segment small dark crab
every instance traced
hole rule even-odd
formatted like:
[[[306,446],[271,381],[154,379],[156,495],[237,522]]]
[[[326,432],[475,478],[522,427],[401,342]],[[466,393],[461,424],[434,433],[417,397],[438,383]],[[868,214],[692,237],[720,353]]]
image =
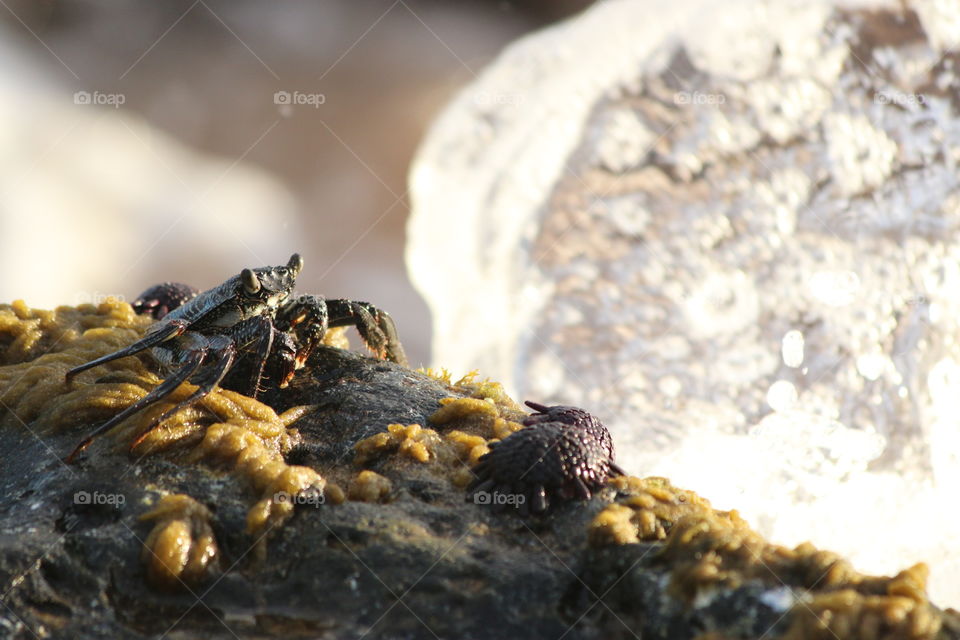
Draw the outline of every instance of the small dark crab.
[[[143,292],[131,305],[136,313],[141,315],[148,314],[158,321],[169,313],[199,295],[200,290],[187,284],[172,282],[167,282],[151,287]]]
[[[66,382],[81,372],[108,362],[147,350],[168,374],[165,380],[145,396],[92,431],[66,458],[69,463],[98,436],[137,412],[171,394],[182,382],[189,381],[199,386],[194,393],[152,422],[133,442],[131,450],[162,422],[179,411],[194,404],[218,386],[240,356],[251,356],[254,364],[246,393],[257,397],[268,359],[281,371],[274,382],[284,387],[331,327],[355,326],[368,347],[380,357],[406,366],[407,362],[391,316],[368,303],[343,299],[327,300],[320,296],[290,296],[304,262],[299,254],[293,254],[285,266],[245,269],[219,286],[198,294],[191,286],[166,282],[145,291],[133,305],[139,313],[149,313],[160,320],[149,328],[143,338],[125,348],[83,364],[67,372]]]
[[[531,513],[542,514],[549,509],[552,500],[589,499],[611,476],[624,475],[624,471],[614,463],[614,449],[610,433],[599,420],[580,408],[560,405],[550,407],[527,400],[527,405],[537,412],[527,417],[522,424],[528,426],[489,446],[492,450],[480,458],[473,470],[477,477],[468,488],[468,499],[498,507],[515,506],[522,517]]]

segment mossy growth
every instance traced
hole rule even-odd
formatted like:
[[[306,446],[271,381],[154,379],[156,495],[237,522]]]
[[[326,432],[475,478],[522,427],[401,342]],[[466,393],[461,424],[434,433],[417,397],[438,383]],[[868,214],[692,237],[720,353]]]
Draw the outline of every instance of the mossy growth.
[[[387,501],[391,494],[393,487],[389,479],[370,470],[362,470],[354,479],[351,483],[347,494],[350,500],[366,502],[380,502]]]
[[[527,414],[520,405],[507,395],[501,384],[489,380],[477,381],[477,374],[474,370],[455,382],[451,382],[449,373],[444,372],[439,379],[449,384],[460,395],[440,400],[441,407],[429,417],[429,423],[445,433],[445,438],[459,464],[452,470],[451,479],[457,487],[466,487],[474,478],[471,468],[478,462],[479,458],[490,451],[489,445],[523,428],[522,421]]]
[[[179,590],[208,576],[218,560],[220,554],[210,522],[212,513],[204,506],[186,494],[164,495],[154,508],[140,517],[141,521],[155,521],[154,526],[144,543],[142,559],[147,569],[148,580],[155,586],[167,590]]]
[[[477,372],[472,372],[454,382],[449,372],[424,369],[419,371],[451,387],[451,392],[459,394],[440,400],[440,408],[429,417],[428,424],[436,428],[429,428],[416,424],[407,425],[395,424],[388,425],[387,430],[364,439],[355,445],[354,465],[361,467],[379,463],[381,469],[388,468],[403,469],[405,462],[424,464],[432,463],[438,473],[444,474],[458,487],[465,487],[474,478],[471,469],[482,455],[488,452],[490,443],[501,439],[522,428],[520,422],[527,413],[506,394],[501,384],[487,380],[477,381]]]
[[[611,479],[609,484],[620,493],[626,496],[604,508],[594,519],[590,526],[589,539],[594,546],[600,546],[664,540],[676,522],[687,516],[702,516],[715,513],[710,507],[709,502],[692,492],[675,488],[665,478],[651,477],[642,479],[630,476],[621,476]]]
[[[436,430],[425,428],[418,424],[390,424],[385,432],[381,432],[362,440],[355,445],[354,465],[361,467],[375,465],[382,472],[401,477],[418,472],[410,466],[426,467],[427,471],[447,477],[455,486],[464,486],[472,475],[470,469],[476,458],[487,450],[487,441],[482,437],[468,435],[456,430],[440,435]],[[354,491],[348,495],[353,499]]]
[[[67,370],[117,350],[140,338],[152,320],[135,314],[129,304],[110,298],[96,306],[60,307],[52,311],[30,309],[22,301],[0,306],[0,401],[5,409],[0,416],[0,428],[21,428],[25,425],[39,435],[76,431],[78,442],[84,431],[79,427],[98,424],[140,399],[162,381],[152,370],[147,353],[119,359],[78,375],[69,385],[64,381]],[[217,388],[194,406],[176,413],[142,439],[131,452],[137,459],[163,452],[181,463],[203,462],[220,469],[231,471],[245,481],[258,498],[247,514],[247,531],[253,536],[284,522],[294,511],[297,496],[305,492],[321,492],[329,503],[343,502],[343,491],[335,486],[328,487],[323,477],[310,467],[286,464],[283,456],[302,441],[299,432],[289,426],[308,411],[308,407],[293,407],[279,416],[271,407],[239,393]],[[160,522],[151,541],[161,559],[150,563],[150,574],[158,584],[175,587],[177,582],[197,579],[202,572],[192,555],[197,547],[186,531],[198,531],[198,509]],[[125,448],[156,418],[193,393],[197,386],[184,382],[172,395],[123,421],[99,439]],[[343,346],[343,331],[331,331],[326,342]],[[173,513],[173,507],[165,505],[163,515]],[[177,569],[184,557],[187,564]]]
[[[445,454],[439,434],[431,429],[425,429],[418,424],[403,425],[399,424],[389,424],[386,432],[381,432],[362,440],[354,446],[355,453],[354,464],[362,466],[378,458],[394,453],[421,463],[426,463],[439,458]]]
[[[483,437],[500,439],[522,427],[520,423],[527,414],[525,410],[507,395],[502,385],[487,379],[477,381],[478,374],[475,370],[453,383],[450,374],[443,369],[440,374],[428,369],[422,371],[451,386],[457,395],[441,401],[441,409],[430,416],[429,423],[446,429],[453,426],[462,431]]]
[[[712,510],[710,503],[693,492],[677,489],[664,478],[621,477],[610,482],[618,491],[618,499],[598,513],[590,525],[589,540],[594,547],[660,541],[657,563],[670,568],[670,591],[679,599],[691,604],[711,597],[719,588],[728,589],[755,582],[774,588],[787,587],[795,595],[787,638],[877,639],[888,638],[936,639],[942,618],[926,598],[927,566],[919,563],[890,578],[863,575],[836,554],[818,549],[808,542],[791,549],[771,544],[750,528],[737,512]]]
[[[310,467],[287,464],[284,457],[304,439],[292,425],[311,409],[296,406],[281,413],[239,393],[218,389],[192,408],[178,413],[143,440],[132,452],[134,458],[160,455],[174,464],[204,466],[205,472],[231,474],[252,494],[246,516],[246,532],[255,537],[289,520],[301,498],[313,496],[332,506],[350,500],[381,504],[384,510],[409,497],[409,479],[431,474],[462,488],[474,478],[471,469],[492,444],[520,429],[526,413],[495,381],[477,381],[475,373],[454,381],[447,372],[427,372],[449,387],[450,394],[423,424],[396,424],[356,444],[354,461],[320,473]],[[837,556],[806,544],[790,549],[766,543],[735,511],[716,511],[699,495],[672,486],[666,478],[612,478],[610,488],[595,495],[590,508],[598,509],[585,536],[593,547],[654,543],[657,563],[668,571],[671,597],[691,605],[722,589],[755,583],[775,588],[789,587],[796,597],[787,628],[789,638],[936,638],[941,621],[925,595],[926,566],[916,565],[891,578],[862,575]],[[69,385],[64,382],[65,371],[136,341],[152,321],[134,314],[129,305],[109,299],[101,304],[42,311],[29,309],[21,302],[0,306],[0,429],[31,429],[40,436],[54,434],[73,444],[84,432],[144,396],[161,381],[147,355],[124,358],[83,373]],[[220,553],[203,496],[165,495],[142,519],[155,523],[145,542],[144,560],[151,583],[174,590],[215,573]],[[171,397],[117,425],[90,447],[91,457],[109,447],[123,451],[153,418],[169,409],[196,389],[184,383]],[[330,343],[344,347],[342,333],[330,332]],[[463,494],[444,495],[449,505]],[[348,491],[328,480],[335,476]],[[497,527],[494,517],[483,527]]]

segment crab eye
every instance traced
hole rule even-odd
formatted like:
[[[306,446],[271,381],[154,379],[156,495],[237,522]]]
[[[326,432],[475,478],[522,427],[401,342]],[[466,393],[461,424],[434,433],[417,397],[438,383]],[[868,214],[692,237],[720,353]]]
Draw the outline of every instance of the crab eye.
[[[253,295],[260,291],[261,287],[261,284],[255,273],[249,269],[243,269],[241,273],[241,279],[245,292],[249,295]]]
[[[297,274],[302,270],[303,266],[303,259],[298,253],[294,253],[291,257],[287,264],[287,268],[291,270],[295,276]]]

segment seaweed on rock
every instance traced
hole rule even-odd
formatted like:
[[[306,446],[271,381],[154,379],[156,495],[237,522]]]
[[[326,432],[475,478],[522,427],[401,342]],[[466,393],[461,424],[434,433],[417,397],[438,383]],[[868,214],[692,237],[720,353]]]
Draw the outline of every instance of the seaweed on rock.
[[[644,638],[683,638],[709,632],[734,637],[769,631],[772,638],[835,634],[839,637],[960,638],[956,612],[942,612],[925,600],[923,567],[913,567],[892,578],[863,577],[841,559],[806,545],[790,550],[766,543],[733,512],[717,512],[703,499],[657,478],[616,477],[591,497],[529,520],[500,515],[463,499],[477,462],[494,444],[521,429],[526,413],[493,382],[416,371],[333,347],[320,347],[287,389],[273,389],[259,402],[223,388],[163,425],[131,453],[125,446],[149,410],[106,433],[79,466],[60,462],[83,429],[135,401],[159,382],[149,358],[128,357],[64,385],[65,370],[135,340],[149,324],[122,302],[38,312],[20,303],[0,306],[0,484],[0,574],[6,595],[0,622],[15,633],[38,629],[72,637],[145,637],[175,630],[196,635],[222,633],[224,625],[239,636],[265,633],[385,637],[462,634],[470,637],[543,636],[599,637],[624,631],[619,619]]]

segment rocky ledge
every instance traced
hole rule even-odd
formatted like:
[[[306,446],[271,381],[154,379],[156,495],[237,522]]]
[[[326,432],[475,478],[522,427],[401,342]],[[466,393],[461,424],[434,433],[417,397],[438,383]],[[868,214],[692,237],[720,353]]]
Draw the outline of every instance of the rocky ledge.
[[[840,557],[807,544],[790,549],[767,543],[734,512],[715,511],[704,499],[661,478],[617,477],[589,500],[557,504],[544,516],[524,519],[465,498],[473,464],[496,441],[521,428],[525,412],[494,383],[469,376],[454,382],[446,372],[414,371],[331,346],[318,349],[288,388],[267,393],[260,402],[223,389],[170,420],[131,451],[129,444],[146,421],[192,391],[189,384],[159,406],[132,417],[98,440],[71,466],[62,461],[88,430],[143,395],[159,382],[148,356],[121,359],[64,383],[66,370],[135,340],[149,323],[124,303],[36,311],[19,302],[0,306],[0,580],[3,584],[0,635],[7,637],[321,637],[778,638],[960,638],[960,613],[931,605],[925,594],[926,567],[918,564],[890,578],[861,575]]]

